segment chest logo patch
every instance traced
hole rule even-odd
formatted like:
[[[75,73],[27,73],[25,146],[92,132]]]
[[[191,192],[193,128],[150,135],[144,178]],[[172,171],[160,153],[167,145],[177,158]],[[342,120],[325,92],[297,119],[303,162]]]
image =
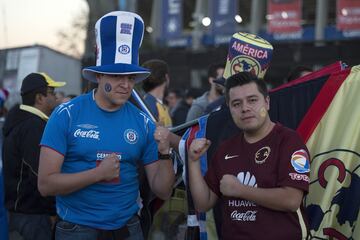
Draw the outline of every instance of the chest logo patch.
[[[263,164],[269,156],[271,151],[270,147],[268,146],[267,146],[260,148],[255,154],[255,162],[258,164]]]
[[[131,129],[126,129],[128,130],[125,130],[124,134],[124,138],[127,143],[131,144],[135,144],[138,140],[138,134],[135,130]]]
[[[296,172],[301,173],[306,173],[310,171],[310,168],[309,157],[307,153],[304,149],[302,149],[294,152],[291,157],[291,163]]]
[[[81,124],[77,125],[78,129],[75,130],[73,136],[76,138],[84,138],[91,139],[100,140],[100,131],[95,130],[93,130],[98,128],[98,127],[94,125],[88,124],[84,123],[86,124]]]
[[[238,157],[240,155],[233,155],[225,154],[227,155],[223,158],[226,160]]]
[[[247,186],[256,187],[257,187],[257,184],[256,177],[249,172],[239,172],[237,176],[237,178],[240,182],[241,183]]]

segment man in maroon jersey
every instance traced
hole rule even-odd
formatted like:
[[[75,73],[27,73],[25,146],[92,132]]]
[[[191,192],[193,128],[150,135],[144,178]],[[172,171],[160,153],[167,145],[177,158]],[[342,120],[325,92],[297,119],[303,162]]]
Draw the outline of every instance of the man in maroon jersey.
[[[307,233],[306,220],[302,203],[303,196],[308,192],[310,167],[308,150],[296,132],[270,120],[268,113],[270,101],[265,82],[246,72],[240,72],[226,79],[226,100],[235,123],[243,132],[223,142],[217,150],[204,179],[201,174],[199,160],[200,156],[205,153],[210,145],[210,141],[204,138],[193,140],[189,150],[189,169],[190,187],[196,209],[200,211],[206,211],[214,206],[217,200],[221,200],[223,211],[222,238],[228,239],[301,239],[306,237]]]

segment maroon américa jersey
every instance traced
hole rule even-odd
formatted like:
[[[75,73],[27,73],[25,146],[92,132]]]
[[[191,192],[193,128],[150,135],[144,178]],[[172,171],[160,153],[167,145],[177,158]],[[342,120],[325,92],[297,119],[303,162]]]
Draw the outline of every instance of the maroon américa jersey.
[[[305,194],[308,192],[309,182],[310,161],[308,151],[304,143],[296,132],[277,123],[270,133],[263,139],[255,143],[248,143],[244,138],[242,133],[225,141],[220,145],[213,158],[207,173],[206,172],[205,180],[210,188],[221,200],[223,212],[222,218],[222,233],[223,239],[243,239],[290,240],[303,239],[307,233],[307,222],[303,207],[296,212],[288,212],[272,210],[258,205],[248,200],[232,197],[226,197],[222,195],[219,188],[222,175],[229,174],[236,176],[241,183],[249,186],[261,188],[274,188],[288,186],[302,190]]]

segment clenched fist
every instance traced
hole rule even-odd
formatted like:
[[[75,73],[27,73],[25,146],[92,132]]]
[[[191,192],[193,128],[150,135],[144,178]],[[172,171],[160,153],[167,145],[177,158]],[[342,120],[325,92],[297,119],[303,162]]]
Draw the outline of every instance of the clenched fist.
[[[101,180],[109,181],[115,178],[117,178],[119,177],[120,169],[120,162],[118,156],[114,153],[112,153],[104,158],[100,163],[97,169],[99,175]]]
[[[220,192],[225,196],[235,196],[234,193],[238,188],[241,184],[237,178],[236,176],[225,174],[220,181]]]
[[[205,138],[199,138],[193,140],[190,146],[188,153],[189,160],[194,161],[198,160],[208,149],[211,143],[211,141]]]
[[[163,154],[168,154],[169,152],[170,147],[169,138],[170,132],[168,128],[161,126],[157,124],[154,134],[154,138],[158,144],[158,151]]]

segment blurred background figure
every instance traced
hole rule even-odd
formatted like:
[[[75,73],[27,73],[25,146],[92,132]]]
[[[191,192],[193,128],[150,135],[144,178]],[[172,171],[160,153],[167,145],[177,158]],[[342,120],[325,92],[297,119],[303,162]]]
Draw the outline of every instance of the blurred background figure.
[[[63,91],[56,91],[55,94],[57,103],[60,104],[64,102],[65,94]]]
[[[214,111],[216,111],[220,109],[222,105],[226,104],[225,101],[225,96],[223,95],[221,96],[207,106],[204,112],[206,114],[208,114]],[[224,77],[220,77],[213,81],[217,84],[217,88],[221,89],[223,92],[224,94],[225,89],[224,84],[225,86],[225,79]]]
[[[170,113],[172,110],[177,104],[180,101],[182,97],[182,91],[179,89],[170,89],[168,92],[166,98],[165,96],[166,103],[169,108]]]
[[[205,92],[203,95],[195,99],[190,108],[187,115],[186,121],[190,121],[204,115],[206,107],[211,103],[220,97],[223,93],[222,87],[215,83],[214,80],[223,76],[224,70],[225,68],[224,64],[211,64],[208,69],[208,81],[210,85],[210,90]]]
[[[197,89],[191,88],[186,90],[183,98],[178,101],[177,105],[172,109],[171,114],[173,125],[174,126],[176,126],[185,123],[186,117],[189,110],[194,100],[195,99],[200,96],[200,91]]]
[[[290,82],[308,74],[313,72],[313,69],[307,66],[300,65],[298,66],[297,66],[291,70],[290,71],[288,74],[287,79],[286,77],[286,82]]]
[[[67,95],[67,96],[63,98],[62,103],[65,103],[78,96],[74,94],[71,94]]]
[[[144,100],[147,105],[156,118],[157,118],[158,122],[162,123],[166,127],[172,127],[172,122],[169,111],[167,107],[164,103],[164,97],[170,81],[169,74],[169,69],[167,64],[165,61],[157,59],[153,59],[147,61],[143,63],[142,67],[149,69],[151,73],[149,77],[142,82],[142,87],[146,94],[144,96]]]
[[[1,126],[2,128],[2,123],[4,122],[6,114],[7,114],[7,108],[5,107],[5,103],[9,95],[9,94],[8,90],[4,89],[5,88],[0,88],[0,118]]]
[[[7,219],[7,212],[4,205],[4,189],[3,184],[2,163],[2,159],[0,159],[0,239],[6,239],[8,238]],[[3,135],[2,132],[2,127],[5,120],[5,116],[7,112],[6,108],[5,108],[4,104],[9,95],[9,92],[5,89],[1,88],[0,91],[0,133],[1,131],[0,142],[1,146],[2,146]],[[1,148],[0,149],[0,157],[1,155]]]
[[[22,104],[12,107],[6,117],[3,129],[3,142],[2,151],[5,197],[5,205],[9,213],[9,232],[18,232],[25,240],[36,240],[51,239],[51,233],[53,222],[53,218],[56,214],[55,207],[55,199],[52,197],[43,197],[38,190],[37,185],[40,148],[39,144],[49,116],[53,110],[57,105],[54,89],[65,85],[65,82],[57,82],[52,79],[45,73],[31,73],[22,80],[21,90]]]

